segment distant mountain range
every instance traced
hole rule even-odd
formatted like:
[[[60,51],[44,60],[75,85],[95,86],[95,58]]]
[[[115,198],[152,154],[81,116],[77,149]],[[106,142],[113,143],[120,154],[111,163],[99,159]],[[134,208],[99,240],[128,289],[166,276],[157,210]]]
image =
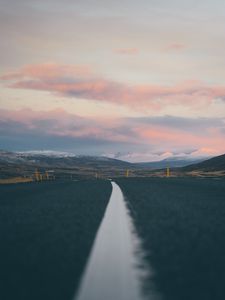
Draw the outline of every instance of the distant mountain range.
[[[91,166],[91,167],[106,166],[112,166],[129,167],[133,165],[127,162],[111,158],[100,156],[80,156],[73,154],[63,152],[49,151],[40,151],[18,152],[12,152],[0,150],[0,163],[17,164],[33,165],[35,166],[44,167],[69,168]]]
[[[181,157],[173,157],[171,158],[167,158],[163,160],[160,161],[150,162],[136,163],[135,165],[140,168],[149,169],[153,169],[151,170],[158,169],[163,169],[167,167],[173,168],[182,167],[189,166],[187,165],[198,163],[203,161],[207,158],[199,158]]]
[[[225,171],[225,154],[223,155],[205,160],[201,158],[194,159],[185,157],[168,158],[160,161],[154,162],[131,163],[117,159],[110,158],[102,156],[80,156],[73,154],[64,152],[46,151],[13,152],[12,152],[0,150],[0,177],[4,178],[16,176],[27,176],[34,173],[35,169],[38,169],[43,172],[47,170],[52,170],[59,174],[75,174],[93,176],[93,174],[104,174],[104,176],[123,176],[128,168],[134,176],[150,176],[157,173],[156,170],[164,174],[163,168],[169,167],[175,171],[172,172],[182,175],[194,172],[206,172]]]
[[[201,162],[205,159],[201,158],[194,159],[192,158],[182,157],[168,158],[160,161],[152,162],[131,163],[117,159],[105,157],[106,156],[86,156],[76,155],[72,153],[52,151],[38,151],[16,152],[12,152],[0,150],[0,163],[19,164],[37,165],[45,167],[65,167],[70,168],[80,166],[78,167],[90,166],[94,167],[98,167],[98,165],[105,166],[111,166],[136,169],[136,168],[143,169],[141,168],[154,170],[155,169],[160,169],[168,167],[174,168],[175,167],[183,167],[192,164]]]
[[[103,174],[103,173],[107,176],[111,174],[124,174],[125,170],[134,168],[133,164],[115,159],[105,157],[89,156],[77,156],[73,154],[70,154],[45,151],[23,152],[17,152],[1,151],[0,149],[0,178],[4,178],[20,176],[29,176],[34,173],[37,168],[41,172],[49,171],[53,171],[61,177],[65,175],[67,177],[71,174],[75,174],[79,177],[93,177],[95,173]]]

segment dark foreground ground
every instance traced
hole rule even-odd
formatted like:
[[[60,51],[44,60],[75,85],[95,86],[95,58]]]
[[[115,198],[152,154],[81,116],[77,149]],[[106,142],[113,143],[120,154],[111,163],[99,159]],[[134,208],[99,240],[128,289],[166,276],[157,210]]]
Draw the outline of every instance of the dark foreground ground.
[[[146,261],[155,269],[155,275],[153,281],[156,287],[161,293],[165,300],[225,300],[225,180],[180,178],[129,178],[125,179],[116,180],[122,189],[125,195],[137,228],[139,234],[143,241],[143,246],[146,252]],[[151,279],[145,281],[146,291],[150,285]]]
[[[109,181],[88,181],[66,182],[51,182],[20,184],[16,185],[0,186],[0,299],[5,300],[72,300],[79,283],[80,278],[91,249],[96,233],[101,221],[111,193],[111,185]]]

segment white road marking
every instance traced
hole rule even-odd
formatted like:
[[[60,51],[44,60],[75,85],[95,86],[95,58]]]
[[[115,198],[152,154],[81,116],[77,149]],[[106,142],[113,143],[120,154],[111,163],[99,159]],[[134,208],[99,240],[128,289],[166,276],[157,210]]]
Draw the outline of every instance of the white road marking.
[[[74,299],[79,300],[141,300],[145,299],[141,292],[141,278],[147,272],[140,268],[141,260],[138,254],[139,241],[134,231],[132,220],[129,214],[121,191],[119,187],[116,183],[112,182],[113,190],[102,222],[96,237],[96,239],[77,295]],[[154,296],[150,299],[156,299]]]

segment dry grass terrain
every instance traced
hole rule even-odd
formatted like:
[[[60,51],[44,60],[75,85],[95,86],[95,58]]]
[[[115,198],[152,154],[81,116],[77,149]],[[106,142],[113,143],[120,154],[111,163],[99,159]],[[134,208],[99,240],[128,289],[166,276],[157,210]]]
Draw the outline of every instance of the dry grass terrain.
[[[20,177],[11,177],[13,178],[1,179],[0,180],[0,184],[11,184],[22,183],[33,182],[33,179],[32,178]]]

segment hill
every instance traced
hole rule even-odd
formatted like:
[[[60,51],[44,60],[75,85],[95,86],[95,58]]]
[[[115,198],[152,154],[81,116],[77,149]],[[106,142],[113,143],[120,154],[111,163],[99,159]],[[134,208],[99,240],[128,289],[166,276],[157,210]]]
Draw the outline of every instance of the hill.
[[[196,164],[192,164],[181,169],[184,171],[197,171],[212,172],[221,171],[225,171],[225,154],[218,156],[206,160],[202,162]]]
[[[184,157],[170,158],[155,162],[132,163],[102,156],[79,156],[74,154],[62,152],[48,151],[12,152],[0,150],[0,179],[17,178],[33,178],[36,169],[44,175],[47,170],[53,177],[62,178],[70,178],[74,179],[79,178],[85,178],[102,177],[106,178],[126,176],[128,169],[129,171],[129,176],[142,177],[165,176],[165,168],[169,167],[172,171],[171,175],[176,176],[212,176],[225,175],[225,154],[223,155],[202,161],[203,159],[196,159]]]
[[[135,163],[136,166],[140,168],[147,169],[153,169],[151,170],[162,169],[168,167],[172,168],[183,167],[193,164],[201,162],[205,159],[201,158],[194,158],[178,157],[168,158],[158,161],[152,162],[147,162]]]
[[[0,150],[0,178],[5,178],[17,176],[31,176],[35,171],[37,169],[42,172],[54,170],[55,174],[62,177],[70,175],[93,177],[98,172],[102,174],[111,176],[117,172],[123,174],[125,169],[133,169],[136,167],[132,164],[121,160],[98,156],[79,156],[72,154],[66,155],[65,153],[49,152],[50,151],[44,152],[10,152]]]

